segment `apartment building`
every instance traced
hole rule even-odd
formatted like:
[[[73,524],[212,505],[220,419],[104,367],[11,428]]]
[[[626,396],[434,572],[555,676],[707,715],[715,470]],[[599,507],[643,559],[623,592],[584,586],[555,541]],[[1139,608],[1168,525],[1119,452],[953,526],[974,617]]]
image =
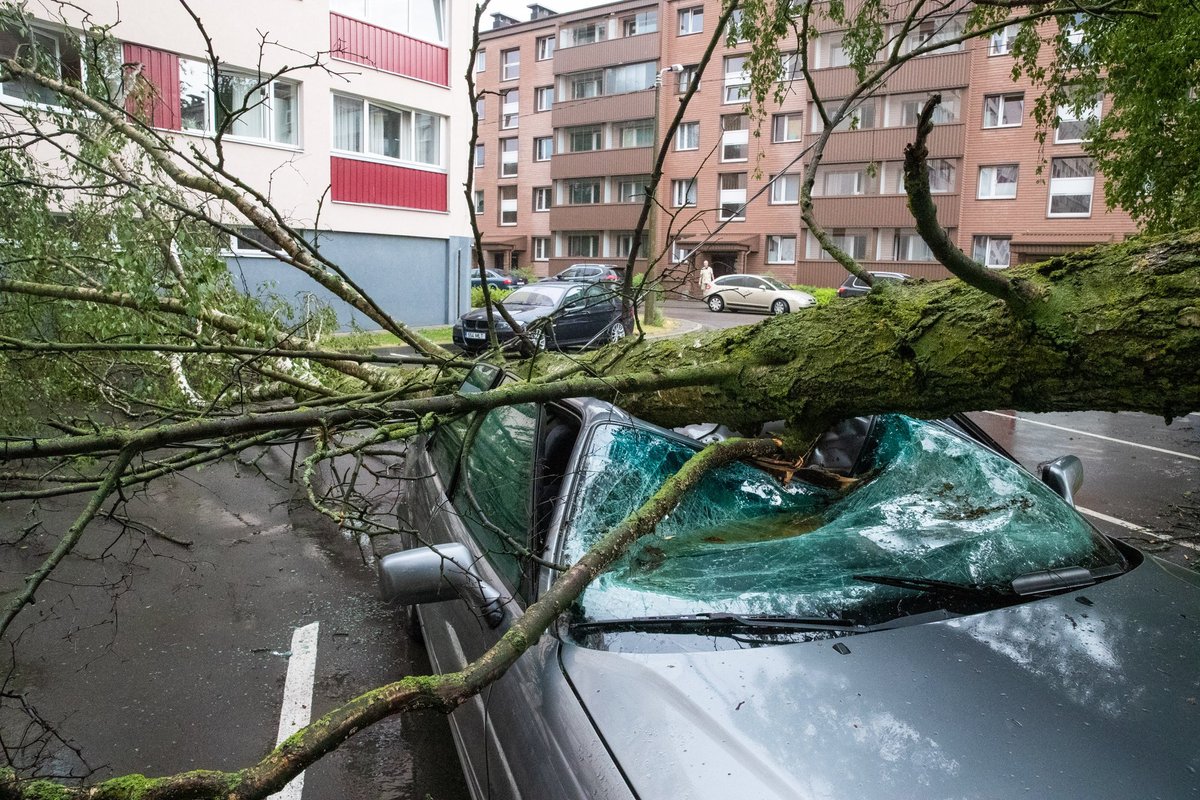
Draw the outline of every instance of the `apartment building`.
[[[181,146],[211,149],[211,138],[229,108],[249,108],[234,121],[223,141],[226,163],[239,178],[262,193],[388,312],[413,325],[452,321],[467,304],[471,258],[470,217],[459,188],[465,183],[470,111],[464,76],[472,37],[473,15],[468,5],[439,0],[261,0],[247,4],[208,0],[192,2],[221,62],[214,75],[202,35],[182,4],[145,0],[82,0],[65,21],[46,13],[37,35],[64,54],[78,51],[78,31],[85,11],[93,23],[116,23],[111,32],[122,42],[124,62],[137,65],[155,90],[140,112]],[[329,299],[316,285],[253,245],[267,240],[253,228],[231,238],[226,257],[231,269],[251,292],[266,287],[301,304],[309,293]],[[0,84],[0,106],[38,102],[19,83]],[[323,66],[295,70],[267,83],[260,77],[313,62],[319,56]],[[366,320],[335,301],[343,325]],[[0,31],[0,53],[13,50],[20,42]],[[30,3],[30,13],[61,12],[57,5]]]
[[[764,120],[750,120],[744,112],[746,44],[722,42],[702,76],[695,69],[720,14],[720,0],[627,0],[558,16],[537,5],[531,21],[498,20],[499,26],[480,35],[485,57],[478,74],[484,120],[476,156],[476,212],[490,266],[531,266],[542,275],[582,260],[624,261],[658,140],[691,81],[699,85],[668,154],[653,221],[655,247],[669,251],[669,260],[709,260],[718,275],[733,272],[770,273],[792,282],[836,286],[846,275],[799,221],[799,190],[805,150],[819,139],[821,124],[800,74],[795,38],[781,42],[782,102],[772,103]],[[1036,95],[1028,82],[1012,82],[1009,50],[1013,30],[910,60],[830,135],[814,188],[814,214],[844,248],[871,269],[894,270],[932,278],[946,275],[915,230],[900,177],[904,146],[913,139],[917,114],[930,93],[943,97],[929,145],[931,182],[941,223],[963,249],[991,267],[1002,267],[1124,237],[1135,229],[1127,214],[1105,210],[1102,181],[1080,147],[1087,120],[1067,120],[1040,145],[1029,113]],[[829,24],[808,46],[816,93],[827,103],[846,96],[855,82],[839,31]],[[930,20],[900,45],[905,51],[961,32],[958,19]]]

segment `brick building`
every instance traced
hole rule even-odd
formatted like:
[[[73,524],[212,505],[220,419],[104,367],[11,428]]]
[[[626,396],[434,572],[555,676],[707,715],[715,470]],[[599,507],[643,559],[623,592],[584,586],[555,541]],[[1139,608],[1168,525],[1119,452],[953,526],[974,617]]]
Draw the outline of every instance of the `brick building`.
[[[475,204],[489,266],[530,266],[543,275],[580,261],[625,262],[641,204],[641,189],[652,169],[657,135],[674,115],[689,80],[700,83],[670,150],[657,199],[662,211],[653,216],[654,247],[711,261],[716,272],[770,273],[790,282],[837,285],[846,274],[804,229],[798,207],[804,148],[817,140],[821,127],[802,79],[790,83],[784,102],[773,104],[758,130],[743,112],[745,45],[721,43],[703,76],[694,72],[720,13],[720,0],[627,0],[560,15],[535,5],[529,22],[497,16],[495,28],[481,33],[482,57],[477,71],[482,119],[475,163]],[[944,97],[930,145],[931,183],[941,222],[964,250],[990,266],[1001,267],[1124,237],[1135,229],[1127,214],[1105,210],[1102,179],[1081,152],[1084,121],[1066,120],[1039,145],[1032,119],[1033,90],[1027,82],[1012,82],[1008,32],[911,59],[853,113],[855,121],[830,135],[814,188],[814,213],[846,249],[868,267],[931,277],[946,276],[914,229],[900,177],[904,146],[913,140],[917,111],[933,91]],[[855,81],[836,29],[828,26],[808,46],[816,92],[827,103],[847,93]],[[913,33],[904,49],[956,31],[957,21],[949,17]],[[781,44],[783,75],[796,74],[795,39]]]

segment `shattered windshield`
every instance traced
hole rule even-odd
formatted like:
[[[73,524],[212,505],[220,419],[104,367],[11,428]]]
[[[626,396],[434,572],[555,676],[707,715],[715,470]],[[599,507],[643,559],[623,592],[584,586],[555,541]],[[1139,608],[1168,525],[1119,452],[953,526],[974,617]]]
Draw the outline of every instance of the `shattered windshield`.
[[[890,414],[877,418],[858,483],[844,493],[796,481],[786,486],[757,468],[739,462],[713,471],[647,536],[583,593],[577,609],[577,619],[600,620],[665,615],[719,613],[813,617],[879,617],[881,607],[894,608],[896,598],[913,595],[908,590],[855,580],[855,574],[907,576],[969,584],[1000,585],[1034,570],[1071,566],[1095,568],[1121,562],[1119,554],[1054,493],[1014,463],[936,425]],[[614,424],[596,428],[580,466],[583,472],[566,534],[564,560],[573,561],[646,499],[695,451],[690,445],[650,430]]]

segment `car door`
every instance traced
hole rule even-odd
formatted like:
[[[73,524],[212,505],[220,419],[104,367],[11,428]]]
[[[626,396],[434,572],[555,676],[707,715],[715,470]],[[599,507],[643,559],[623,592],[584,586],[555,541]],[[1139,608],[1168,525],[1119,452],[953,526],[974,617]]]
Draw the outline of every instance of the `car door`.
[[[411,520],[422,542],[465,544],[475,573],[503,596],[504,620],[493,628],[473,604],[459,599],[423,604],[419,611],[426,646],[437,673],[457,671],[492,648],[522,614],[538,578],[537,568],[527,556],[534,532],[534,479],[542,410],[536,403],[498,408],[486,414],[471,437],[467,435],[471,423],[464,420],[442,428],[432,437],[430,449],[409,467],[414,495],[409,503],[417,514],[427,513],[427,519]],[[573,769],[536,715],[547,703],[541,693],[554,690],[547,676],[558,674],[556,638],[546,633],[499,680],[454,711],[450,718],[455,740],[473,796],[493,800],[576,796],[579,787],[560,785],[571,778]],[[462,454],[464,439],[472,443],[468,453]]]
[[[586,286],[580,285],[570,288],[564,295],[558,307],[553,314],[551,343],[555,346],[560,347],[578,343],[584,335],[583,325],[586,321],[582,314],[584,307],[583,298]]]
[[[775,298],[775,291],[770,285],[758,278],[748,277],[744,279],[747,285],[746,303],[748,307],[755,311],[767,311]]]
[[[747,278],[739,276],[737,277],[727,278],[720,285],[722,297],[728,306],[739,309],[749,308],[749,302],[748,298],[750,291]]]

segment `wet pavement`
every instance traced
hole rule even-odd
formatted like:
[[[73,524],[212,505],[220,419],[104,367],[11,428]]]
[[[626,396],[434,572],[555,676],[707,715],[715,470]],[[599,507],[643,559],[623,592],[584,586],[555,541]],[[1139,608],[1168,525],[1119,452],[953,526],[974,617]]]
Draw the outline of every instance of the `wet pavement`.
[[[430,669],[423,648],[406,635],[397,610],[380,602],[373,571],[364,564],[358,546],[309,509],[291,486],[268,482],[247,468],[228,463],[158,482],[153,492],[133,499],[126,512],[134,519],[192,547],[182,547],[143,527],[121,537],[121,525],[105,521],[88,530],[79,556],[69,559],[17,622],[16,663],[0,663],[6,691],[20,694],[46,724],[31,725],[9,700],[0,714],[0,730],[7,748],[26,742],[16,759],[39,759],[39,774],[89,776],[91,781],[130,772],[158,775],[197,768],[234,769],[252,764],[275,744],[294,628],[319,622],[312,708],[314,718],[371,687]],[[419,713],[386,721],[361,733],[306,773],[304,797],[457,800],[467,796],[445,718]],[[52,539],[34,533],[15,548],[0,548],[0,589],[8,588],[48,552]],[[77,501],[42,502],[44,529],[55,533],[69,526]],[[22,511],[10,503],[0,510],[0,530],[8,537],[26,524]],[[289,453],[265,457],[263,469],[286,475]]]

